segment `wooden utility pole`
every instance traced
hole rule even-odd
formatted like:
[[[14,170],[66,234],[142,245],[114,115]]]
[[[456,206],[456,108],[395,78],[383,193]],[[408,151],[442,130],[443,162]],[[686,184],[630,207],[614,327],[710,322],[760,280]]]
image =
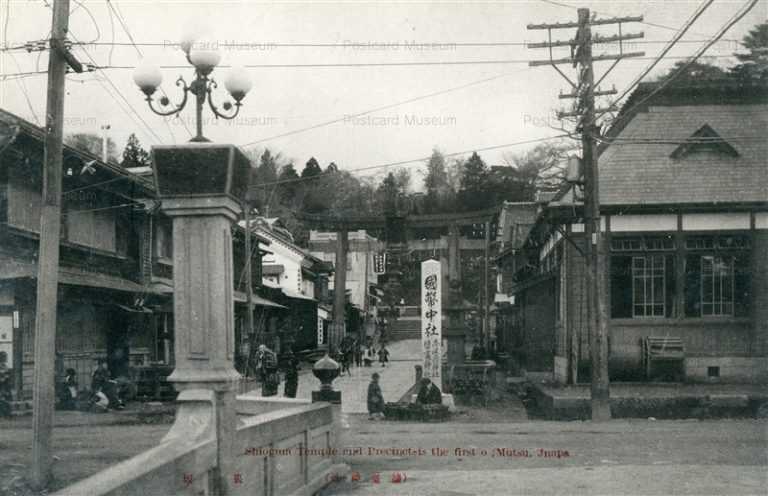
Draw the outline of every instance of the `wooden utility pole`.
[[[255,344],[253,313],[253,294],[252,281],[253,277],[252,272],[252,261],[253,253],[251,238],[252,234],[251,223],[251,205],[250,198],[246,198],[243,203],[243,207],[245,228],[245,253],[246,303],[247,312],[246,319],[246,329],[249,345],[249,357],[251,353],[251,348]],[[243,375],[247,375],[248,371],[246,370]]]
[[[57,304],[62,182],[63,126],[65,87],[65,77],[68,65],[78,72],[82,72],[82,67],[66,49],[65,42],[68,29],[69,0],[54,0],[49,56],[43,179],[38,268],[34,347],[33,432],[33,455],[31,479],[34,486],[39,489],[45,488],[50,480],[52,462],[51,451],[52,422],[55,399],[55,341],[57,321]]]
[[[529,44],[528,48],[549,48],[549,59],[529,62],[530,66],[551,65],[572,87],[573,93],[561,94],[560,98],[576,98],[574,111],[558,113],[560,117],[578,117],[577,131],[581,132],[583,181],[584,191],[585,272],[588,278],[587,293],[591,371],[591,407],[593,420],[607,420],[611,418],[608,370],[608,325],[606,272],[607,267],[599,204],[599,181],[596,139],[599,134],[596,115],[608,109],[595,109],[595,96],[616,94],[616,90],[601,91],[596,88],[621,59],[642,56],[643,52],[624,53],[622,41],[644,37],[643,33],[621,34],[621,23],[642,21],[642,17],[630,17],[596,20],[591,18],[589,9],[580,8],[577,23],[529,25],[528,29],[548,30],[549,42]],[[618,41],[620,54],[592,57],[592,44]],[[592,37],[591,25],[619,24],[619,34],[615,36]],[[552,41],[551,34],[553,29],[577,28],[575,39],[566,41]],[[595,83],[593,61],[614,60],[612,65]],[[576,84],[556,66],[562,64],[571,64],[579,70]],[[571,47],[570,58],[553,59],[553,49],[557,47]]]
[[[491,220],[489,219],[484,226],[485,230],[484,235],[484,259],[483,298],[484,302],[483,309],[483,314],[484,318],[483,323],[483,338],[481,344],[486,353],[490,354],[491,350],[489,349],[490,339],[490,315],[489,280],[489,275],[490,235],[490,228]]]
[[[346,275],[348,240],[348,231],[345,229],[337,230],[336,260],[334,278],[334,295],[333,328],[329,341],[329,351],[337,352],[343,336],[345,327],[346,293]]]

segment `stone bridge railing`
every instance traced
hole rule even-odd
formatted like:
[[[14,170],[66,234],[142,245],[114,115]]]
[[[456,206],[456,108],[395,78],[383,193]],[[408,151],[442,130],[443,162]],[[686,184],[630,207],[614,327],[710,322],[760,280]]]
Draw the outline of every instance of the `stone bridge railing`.
[[[293,400],[240,396],[237,400],[238,423],[231,448],[223,452],[231,454],[223,464],[219,457],[212,413],[213,394],[206,391],[183,391],[187,411],[183,423],[177,422],[158,446],[59,491],[53,496],[105,496],[130,495],[155,496],[178,495],[311,495],[325,485],[338,474],[346,474],[348,467],[338,462],[333,452],[338,445],[340,406],[323,402],[311,403],[307,400]]]

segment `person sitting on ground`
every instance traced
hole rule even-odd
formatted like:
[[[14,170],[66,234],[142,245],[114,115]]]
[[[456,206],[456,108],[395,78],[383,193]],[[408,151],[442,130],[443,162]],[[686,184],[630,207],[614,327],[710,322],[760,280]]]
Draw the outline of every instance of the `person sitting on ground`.
[[[377,418],[382,418],[384,415],[383,411],[384,409],[384,400],[382,392],[378,382],[380,377],[378,373],[374,373],[371,377],[371,381],[368,388],[367,399],[367,406],[369,414],[369,420],[373,420]]]
[[[92,377],[91,390],[94,397],[94,404],[103,410],[108,408],[112,408],[120,410],[124,409],[123,403],[120,399],[117,392],[117,385],[116,381],[112,380],[106,359],[99,359],[97,369],[93,372]]]
[[[442,404],[442,394],[440,390],[430,379],[425,377],[421,379],[421,385],[415,402],[422,405],[433,404]]]
[[[76,408],[78,381],[77,383],[76,371],[72,368],[68,368],[60,391],[60,405],[63,410],[72,410]]]

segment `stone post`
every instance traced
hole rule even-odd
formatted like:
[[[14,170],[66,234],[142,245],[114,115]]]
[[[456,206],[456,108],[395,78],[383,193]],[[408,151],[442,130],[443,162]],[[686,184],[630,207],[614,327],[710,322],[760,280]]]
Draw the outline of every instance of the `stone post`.
[[[231,145],[186,144],[177,146],[162,146],[153,148],[156,184],[162,210],[173,222],[175,368],[169,379],[179,392],[176,421],[164,440],[179,439],[192,441],[215,440],[217,467],[211,481],[214,495],[231,493],[237,422],[235,402],[240,375],[234,367],[234,326],[232,228],[241,211],[236,191],[247,186],[248,161],[240,151]]]

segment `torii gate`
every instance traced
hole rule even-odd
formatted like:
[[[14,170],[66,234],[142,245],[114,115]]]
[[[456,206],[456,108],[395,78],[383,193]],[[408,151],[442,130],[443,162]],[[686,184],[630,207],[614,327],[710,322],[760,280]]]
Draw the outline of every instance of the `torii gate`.
[[[459,227],[474,224],[485,224],[485,246],[486,264],[488,264],[490,237],[490,224],[501,209],[496,207],[479,211],[443,214],[415,215],[404,214],[403,209],[392,208],[381,216],[337,216],[321,214],[297,214],[297,218],[313,229],[336,232],[338,241],[336,245],[336,267],[345,267],[348,248],[348,234],[349,230],[386,231],[385,241],[387,252],[393,255],[395,268],[402,265],[402,255],[407,252],[409,243],[408,231],[421,228],[448,228],[448,262],[449,296],[446,311],[449,318],[448,327],[444,335],[448,342],[448,364],[463,363],[465,334],[462,315],[460,244]],[[334,276],[334,301],[333,324],[329,338],[329,347],[337,348],[343,336],[341,334],[344,324],[346,270],[337,270]],[[487,314],[488,298],[487,289],[488,285],[486,269],[485,274],[485,305]],[[485,315],[484,332],[487,336],[487,315]]]

